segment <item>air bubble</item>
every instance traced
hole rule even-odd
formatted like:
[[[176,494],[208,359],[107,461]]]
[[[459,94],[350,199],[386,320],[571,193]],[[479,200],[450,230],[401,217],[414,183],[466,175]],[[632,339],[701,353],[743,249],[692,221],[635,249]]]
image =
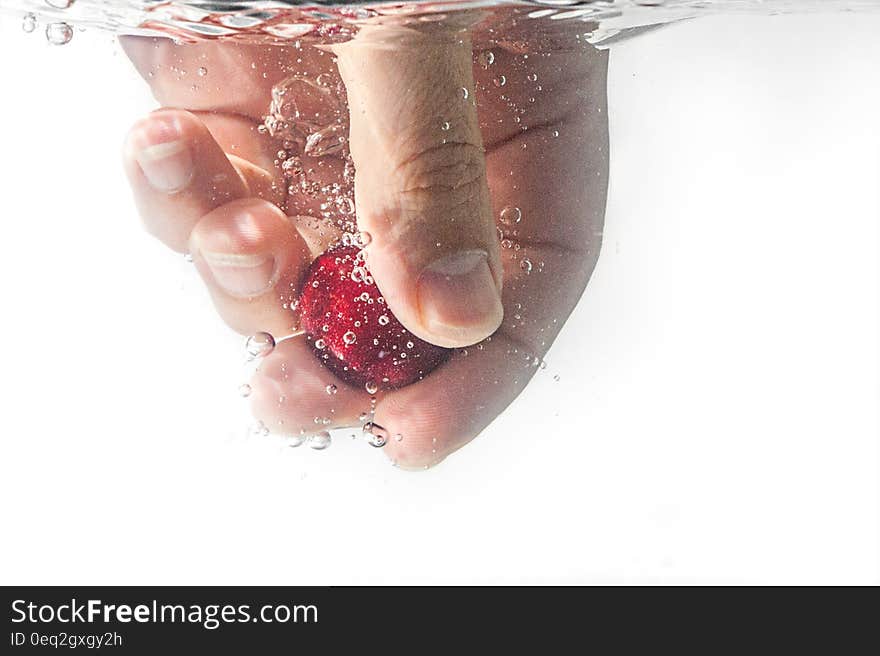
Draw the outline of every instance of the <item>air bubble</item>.
[[[58,22],[47,25],[45,34],[48,42],[52,45],[64,45],[70,42],[73,37],[73,29],[67,23],[61,22]]]
[[[250,396],[252,392],[252,387],[248,384],[243,384],[239,386],[238,391],[240,396],[245,398]]]
[[[510,224],[520,222],[522,216],[520,208],[507,206],[500,211],[500,219],[503,223]]]
[[[494,63],[495,59],[494,53],[490,50],[489,51],[485,51],[479,55],[478,60],[481,66],[485,69],[492,65]]]
[[[349,198],[340,198],[336,200],[339,210],[339,212],[344,215],[352,215],[355,211],[355,206],[353,200]]]
[[[445,131],[449,131],[451,127],[451,125],[449,121],[444,121],[441,125],[441,130]]]
[[[301,446],[306,440],[306,436],[303,434],[296,435],[286,436],[286,440],[287,446],[291,448],[295,448]]]
[[[469,90],[465,87],[461,87],[460,90],[460,94],[463,100],[467,100],[469,97]]]
[[[365,385],[366,391],[370,394],[375,394],[378,390],[378,386],[376,382],[372,380],[368,380]]]
[[[27,33],[31,33],[35,30],[37,23],[36,16],[32,13],[27,13],[23,18],[22,27],[23,31]]]
[[[527,274],[531,273],[533,267],[532,262],[528,259],[523,259],[520,263],[520,268]]]
[[[259,332],[247,338],[245,348],[250,359],[264,357],[270,354],[275,349],[275,339],[271,334],[264,332]]]
[[[363,427],[363,432],[368,436],[367,440],[370,445],[376,448],[380,448],[385,446],[388,440],[388,433],[383,427],[373,422],[367,422]]]
[[[334,395],[337,393],[338,389],[336,385],[332,384],[326,386],[325,390],[328,395]]]
[[[321,350],[325,348],[326,347],[326,343],[324,339],[317,339],[314,344],[316,349]]]
[[[204,77],[207,73],[208,72],[206,67],[200,67],[197,69],[197,73],[200,77]]]
[[[383,326],[387,326],[390,321],[390,319],[388,316],[383,314],[378,319],[378,323]]]
[[[307,443],[309,447],[315,450],[323,450],[327,448],[331,445],[332,439],[330,433],[327,431],[322,431],[307,437]]]
[[[502,87],[506,85],[507,81],[506,76],[502,75],[499,76],[493,79],[493,84],[497,87]]]
[[[357,339],[357,337],[355,333],[351,331],[347,331],[343,336],[343,340],[346,345],[351,345],[355,343]]]

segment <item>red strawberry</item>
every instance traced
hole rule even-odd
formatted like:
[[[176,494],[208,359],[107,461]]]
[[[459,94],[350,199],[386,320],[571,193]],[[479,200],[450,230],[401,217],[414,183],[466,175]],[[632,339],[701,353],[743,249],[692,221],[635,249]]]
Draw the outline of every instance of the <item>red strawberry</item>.
[[[352,385],[364,387],[371,393],[379,389],[391,389],[406,386],[423,378],[448,358],[452,351],[421,340],[405,329],[387,307],[383,297],[365,267],[358,247],[340,246],[326,251],[312,263],[301,286],[298,306],[301,317],[301,328],[306,332],[317,356],[339,378]]]

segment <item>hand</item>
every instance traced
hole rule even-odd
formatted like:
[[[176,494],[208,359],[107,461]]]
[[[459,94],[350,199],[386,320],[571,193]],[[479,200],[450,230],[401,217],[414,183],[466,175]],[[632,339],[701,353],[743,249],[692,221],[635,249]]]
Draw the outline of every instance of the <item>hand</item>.
[[[178,45],[164,39],[126,38],[123,46],[164,107],[134,126],[126,142],[125,165],[138,207],[149,231],[175,250],[190,253],[224,321],[243,334],[265,331],[282,338],[295,330],[296,317],[290,309],[300,279],[312,258],[354,226],[350,203],[353,194],[358,230],[370,234],[367,263],[390,308],[409,331],[428,341],[457,349],[449,361],[418,383],[371,397],[365,390],[345,385],[320,364],[303,336],[285,340],[264,360],[253,382],[253,410],[274,432],[296,434],[361,423],[367,414],[391,436],[384,450],[401,468],[430,467],[475,437],[524,389],[585,288],[597,260],[603,226],[608,167],[605,54],[576,43],[548,50],[528,40],[474,47],[465,31],[418,32],[407,27],[369,26],[349,42],[323,48],[211,42]],[[259,130],[275,86],[293,78],[282,102],[294,101],[305,126],[273,125],[275,135]],[[302,151],[309,135],[320,129],[323,135],[285,171],[283,161]],[[351,118],[343,112],[346,94]]]

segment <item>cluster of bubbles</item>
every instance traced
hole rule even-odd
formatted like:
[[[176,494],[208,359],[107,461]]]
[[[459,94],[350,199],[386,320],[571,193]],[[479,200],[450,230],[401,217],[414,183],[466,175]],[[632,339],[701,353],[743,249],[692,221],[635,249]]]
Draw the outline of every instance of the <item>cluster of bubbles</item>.
[[[358,230],[354,199],[354,166],[348,147],[348,111],[345,87],[334,65],[329,59],[324,71],[318,74],[295,71],[272,88],[269,109],[258,130],[279,140],[280,146],[275,159],[288,194],[307,201],[311,209],[311,215],[297,217],[296,221],[310,232],[325,240],[341,233],[341,245],[356,246],[360,249],[352,274],[354,280],[371,284],[373,280],[366,266],[364,249],[371,242],[371,234]],[[281,297],[283,307],[295,308],[295,289],[288,298]],[[311,58],[332,57],[323,51],[313,50],[309,53]],[[346,344],[353,344],[357,337],[354,333],[346,334]],[[319,338],[314,345],[321,351],[327,344]],[[296,41],[293,46],[299,50],[304,46]]]
[[[318,207],[316,221],[310,227],[323,236],[330,226],[349,234],[357,233],[353,190],[354,167],[348,148],[348,110],[344,84],[334,66],[328,65],[327,70],[316,75],[296,72],[272,87],[269,108],[258,130],[279,140],[281,147],[276,154],[275,164],[279,167],[288,194],[309,199]],[[310,54],[318,58],[332,56],[315,48]],[[337,164],[342,161],[342,175],[340,179]],[[302,49],[301,42],[295,42],[294,47]]]
[[[531,273],[536,266],[527,256],[520,259],[520,251],[522,251],[523,247],[518,240],[519,234],[519,229],[517,226],[522,219],[522,211],[517,207],[509,206],[502,209],[499,215],[499,224],[497,229],[498,235],[502,248],[512,250],[514,259],[519,259],[519,265],[521,270],[527,275]],[[543,271],[544,263],[540,262],[537,264],[537,271]]]

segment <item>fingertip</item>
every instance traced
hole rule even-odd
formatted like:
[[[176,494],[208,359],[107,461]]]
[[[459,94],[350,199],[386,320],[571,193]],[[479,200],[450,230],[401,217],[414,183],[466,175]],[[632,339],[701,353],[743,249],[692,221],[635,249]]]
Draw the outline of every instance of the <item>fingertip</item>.
[[[379,402],[375,414],[375,422],[384,428],[389,438],[384,450],[392,462],[402,469],[414,470],[434,467],[478,436],[519,394],[537,370],[532,358],[527,358],[518,344],[502,336],[497,336],[478,347],[459,351],[444,365],[416,384],[392,391]]]
[[[308,257],[307,248],[284,214],[277,206],[258,198],[249,198],[229,202],[205,216],[193,229],[189,241],[189,250],[197,267],[209,283],[215,285],[231,297],[242,299],[254,298],[268,292],[277,282],[282,272],[289,272],[291,268],[299,270]]]
[[[148,232],[176,251],[185,251],[193,226],[211,210],[232,200],[246,196],[247,188],[241,175],[235,168],[203,122],[195,115],[182,110],[161,109],[138,121],[128,133],[123,148],[124,165],[139,213]]]
[[[409,471],[427,470],[437,465],[471,438],[458,433],[458,428],[450,417],[445,415],[443,404],[412,402],[408,394],[392,394],[383,399],[376,411],[375,422],[383,428],[388,436],[384,449],[385,453],[395,467]]]
[[[486,251],[475,249],[450,254],[429,264],[420,275],[417,284],[417,296],[419,304],[419,315],[426,339],[440,346],[451,348],[468,346],[478,342],[493,334],[502,323],[504,314],[500,291],[489,265],[489,257]]]
[[[498,330],[505,318],[501,294],[501,276],[494,273],[501,265],[494,266],[494,259],[482,245],[450,250],[438,257],[420,236],[421,242],[404,239],[390,240],[380,234],[367,248],[367,265],[390,309],[405,328],[421,339],[444,348],[460,348],[478,343]]]
[[[155,191],[166,194],[173,194],[183,190],[193,181],[195,169],[191,140],[192,136],[191,126],[187,126],[183,116],[186,112],[161,111],[139,120],[132,127],[126,137],[123,149],[125,164],[133,185],[141,185],[142,181],[138,175]]]
[[[254,416],[278,432],[288,434],[311,434],[321,430],[355,424],[359,416],[369,405],[369,400],[363,391],[346,386],[315,358],[308,345],[303,338],[292,338],[279,342],[272,354],[266,357],[251,380],[251,408]]]

